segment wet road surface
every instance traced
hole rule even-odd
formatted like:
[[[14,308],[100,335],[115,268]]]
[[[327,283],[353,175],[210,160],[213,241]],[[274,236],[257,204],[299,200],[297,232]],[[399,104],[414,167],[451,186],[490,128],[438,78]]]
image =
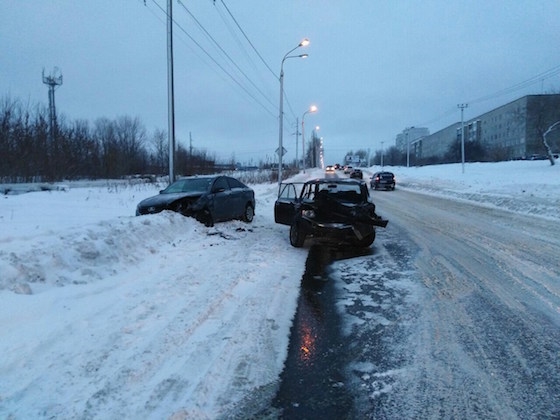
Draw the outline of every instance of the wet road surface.
[[[390,220],[389,228],[378,231],[378,239],[368,251],[340,251],[322,246],[311,246],[298,309],[293,326],[288,358],[270,418],[376,418],[390,419],[413,418],[560,419],[560,269],[557,263],[560,247],[560,227],[547,221],[396,190],[374,195],[379,212]]]
[[[351,410],[352,398],[345,388],[344,370],[346,362],[345,354],[346,348],[343,338],[340,333],[340,316],[336,310],[334,283],[328,277],[327,269],[333,258],[331,250],[323,246],[313,246],[310,250],[305,272],[302,282],[298,306],[291,333],[290,345],[285,368],[281,378],[281,385],[273,405],[281,410],[283,418],[335,418],[344,419]]]

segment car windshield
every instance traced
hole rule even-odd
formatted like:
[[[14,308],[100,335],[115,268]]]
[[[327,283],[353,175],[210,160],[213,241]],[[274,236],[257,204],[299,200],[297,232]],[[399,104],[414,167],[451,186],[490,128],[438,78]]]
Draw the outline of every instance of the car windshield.
[[[181,193],[194,193],[198,192],[203,193],[208,190],[213,178],[187,178],[185,179],[179,180],[173,183],[161,192],[162,194]]]

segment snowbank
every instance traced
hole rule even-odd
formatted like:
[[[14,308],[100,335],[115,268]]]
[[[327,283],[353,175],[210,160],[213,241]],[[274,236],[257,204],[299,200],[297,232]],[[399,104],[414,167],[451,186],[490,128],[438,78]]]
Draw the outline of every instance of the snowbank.
[[[553,166],[547,161],[511,161],[495,163],[465,163],[463,173],[461,164],[436,165],[420,167],[384,167],[395,173],[398,187],[455,199],[472,201],[485,206],[497,207],[515,212],[541,216],[554,219],[560,218],[560,162]],[[382,169],[379,167],[373,167],[369,169],[373,172]]]
[[[135,206],[141,199],[156,194],[161,185],[143,184],[125,186],[116,183],[97,187],[75,187],[0,197],[0,418],[213,418],[267,404],[274,392],[286,355],[290,329],[308,251],[290,247],[287,228],[273,223],[273,208],[277,185],[254,185],[257,197],[256,217],[252,225],[234,221],[207,228],[193,220],[170,212],[144,217],[134,217]],[[560,199],[560,167],[540,161],[465,165],[465,174],[459,165],[444,165],[415,168],[387,168],[397,175],[397,187],[500,207],[558,220]],[[319,170],[297,175],[298,180],[323,175]]]

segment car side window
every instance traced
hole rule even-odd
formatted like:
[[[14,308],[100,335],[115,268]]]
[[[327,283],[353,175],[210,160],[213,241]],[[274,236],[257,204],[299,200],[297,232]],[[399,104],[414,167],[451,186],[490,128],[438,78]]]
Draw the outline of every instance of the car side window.
[[[292,200],[297,198],[296,190],[294,185],[292,184],[285,184],[282,189],[280,193],[279,198]]]
[[[316,185],[314,184],[306,184],[302,192],[302,198],[305,200],[313,200],[315,197],[315,193]]]
[[[230,189],[227,181],[224,177],[220,177],[218,178],[217,178],[212,189],[213,192],[217,192],[221,190],[226,190],[226,191]]]
[[[246,186],[243,184],[238,180],[234,178],[228,177],[224,179],[226,179],[231,189],[238,188],[243,188]]]

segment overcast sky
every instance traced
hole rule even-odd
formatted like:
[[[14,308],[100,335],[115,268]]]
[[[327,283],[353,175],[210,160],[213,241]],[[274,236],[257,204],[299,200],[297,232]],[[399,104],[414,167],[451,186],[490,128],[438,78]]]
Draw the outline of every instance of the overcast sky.
[[[304,38],[311,40],[309,46],[295,50],[293,54],[309,53],[308,59],[287,59],[284,64],[285,117],[284,132],[285,161],[295,159],[296,123],[313,103],[320,110],[305,117],[306,140],[315,126],[320,126],[319,135],[323,137],[327,164],[341,161],[347,151],[361,149],[373,151],[394,145],[396,135],[409,126],[423,126],[434,132],[460,120],[459,103],[468,103],[465,120],[528,94],[560,92],[560,2],[556,0],[420,0],[416,1],[338,0],[173,0],[173,14],[177,25],[174,30],[176,137],[187,148],[192,134],[192,146],[215,154],[219,158],[244,162],[274,159],[278,143],[279,74],[282,57]],[[91,122],[100,117],[114,118],[125,115],[139,118],[150,132],[167,128],[167,43],[164,0],[0,0],[0,96],[48,106],[48,88],[42,82],[42,70],[49,76],[57,66],[63,77],[63,85],[56,90],[56,111],[68,120],[84,119]]]

